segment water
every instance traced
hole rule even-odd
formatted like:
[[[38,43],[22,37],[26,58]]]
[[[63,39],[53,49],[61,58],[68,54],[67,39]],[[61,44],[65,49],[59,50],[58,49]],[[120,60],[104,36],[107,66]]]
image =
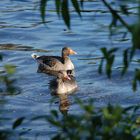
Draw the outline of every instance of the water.
[[[13,96],[8,96],[0,97],[6,102],[2,105],[3,115],[11,119],[10,121],[5,124],[4,128],[9,128],[14,120],[19,117],[25,116],[26,118],[30,118],[39,114],[40,115],[49,114],[51,109],[60,110],[61,113],[67,108],[69,113],[78,113],[79,106],[75,103],[74,98],[77,97],[86,102],[88,99],[95,99],[95,105],[101,107],[111,103],[119,104],[125,106],[127,106],[139,103],[140,97],[137,90],[137,94],[133,94],[131,83],[133,74],[132,71],[139,64],[133,63],[131,68],[125,78],[120,78],[118,67],[122,65],[122,54],[118,52],[115,64],[113,68],[113,77],[111,80],[107,79],[106,75],[100,75],[97,73],[101,55],[100,48],[104,47],[111,48],[112,45],[121,48],[128,46],[129,47],[131,43],[129,34],[126,41],[120,43],[121,37],[119,33],[110,42],[108,26],[110,22],[111,17],[107,10],[100,1],[89,2],[85,2],[85,11],[95,8],[93,12],[83,12],[81,21],[75,12],[71,12],[72,20],[72,31],[68,31],[64,25],[63,21],[59,20],[54,10],[53,4],[50,2],[46,20],[48,25],[42,25],[39,12],[38,0],[26,0],[22,1],[16,0],[1,0],[0,5],[0,46],[1,52],[5,55],[2,64],[12,64],[17,66],[17,71],[16,76],[18,79],[18,85],[22,91],[21,94]],[[46,74],[37,73],[37,63],[31,58],[31,54],[35,52],[41,55],[61,55],[61,48],[66,45],[69,46],[79,54],[70,57],[74,63],[76,68],[76,76],[79,88],[79,90],[73,94],[55,98],[50,94],[49,87],[49,83],[53,77],[45,75]],[[26,122],[24,125],[24,129],[30,131],[26,137],[32,139],[38,134],[37,139],[48,139],[57,131],[46,122],[42,121],[36,121],[30,123]],[[60,105],[64,100],[66,104],[66,108],[62,108]]]

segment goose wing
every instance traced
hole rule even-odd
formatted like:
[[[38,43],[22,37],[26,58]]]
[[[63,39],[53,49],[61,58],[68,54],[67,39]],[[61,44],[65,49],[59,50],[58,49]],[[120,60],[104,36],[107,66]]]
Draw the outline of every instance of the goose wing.
[[[47,65],[51,67],[55,66],[58,62],[60,65],[62,62],[62,58],[58,56],[41,56],[37,58],[38,61],[43,64]]]

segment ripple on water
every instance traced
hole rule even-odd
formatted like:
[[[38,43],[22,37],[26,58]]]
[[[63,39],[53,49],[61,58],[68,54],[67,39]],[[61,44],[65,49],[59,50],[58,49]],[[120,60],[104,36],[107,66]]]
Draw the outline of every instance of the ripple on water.
[[[48,14],[46,19],[48,23],[46,26],[42,25],[38,11],[39,10],[33,10],[37,5],[38,0],[35,1],[31,0],[18,1],[20,0],[3,0],[0,4],[0,11],[2,11],[0,26],[0,49],[4,55],[4,61],[0,64],[13,64],[17,66],[17,71],[16,76],[18,79],[18,85],[22,90],[21,94],[13,96],[7,96],[3,99],[8,101],[1,106],[3,110],[3,115],[8,117],[13,120],[18,117],[24,116],[28,118],[38,115],[48,115],[51,109],[60,110],[60,98],[58,97],[54,98],[50,93],[49,88],[49,83],[52,77],[45,74],[37,73],[37,63],[30,57],[31,53],[36,53],[40,55],[60,55],[62,47],[66,45],[70,47],[78,53],[76,56],[70,56],[75,65],[76,69],[76,76],[79,88],[79,89],[76,93],[64,98],[64,99],[69,101],[68,107],[70,113],[79,114],[81,111],[78,104],[74,100],[75,96],[86,102],[90,99],[94,99],[94,104],[99,107],[105,106],[110,103],[120,104],[124,106],[127,106],[139,103],[140,97],[138,94],[132,95],[131,81],[132,79],[132,70],[140,63],[133,63],[127,75],[121,79],[119,75],[120,69],[118,69],[122,64],[122,60],[120,51],[118,51],[115,65],[113,67],[113,77],[110,81],[105,75],[99,75],[97,71],[100,60],[101,55],[100,48],[104,47],[111,48],[111,43],[108,38],[109,32],[107,27],[110,22],[110,18],[111,16],[101,3],[101,2],[97,0],[93,2],[86,1],[85,4],[86,7],[85,12],[82,12],[83,17],[82,21],[73,10],[70,17],[73,17],[72,31],[67,30],[63,23],[65,22],[59,20],[54,11],[51,10],[54,8],[51,0],[50,7],[51,11]],[[34,138],[37,132],[39,135],[39,139],[44,139],[48,134],[50,138],[56,131],[56,129],[52,127],[46,122],[40,120],[24,124],[25,129],[31,129],[27,138]],[[119,34],[114,37],[116,39],[113,45],[121,48],[125,46],[130,46],[130,37],[128,34],[128,39],[120,43],[121,34]],[[2,47],[7,44],[11,44],[11,47]],[[94,6],[94,11],[86,12],[86,10],[91,10]],[[139,52],[137,52],[137,60],[139,57]],[[10,123],[6,123],[7,127],[11,125]]]

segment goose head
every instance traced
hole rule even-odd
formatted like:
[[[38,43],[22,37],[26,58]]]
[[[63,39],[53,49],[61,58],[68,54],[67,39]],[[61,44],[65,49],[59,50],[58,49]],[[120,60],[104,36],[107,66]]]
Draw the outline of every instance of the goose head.
[[[62,57],[68,57],[66,56],[77,54],[75,51],[68,47],[64,47],[62,50]]]
[[[69,80],[70,80],[72,79],[68,76],[67,71],[59,71],[57,77],[58,79],[62,79],[62,81]]]

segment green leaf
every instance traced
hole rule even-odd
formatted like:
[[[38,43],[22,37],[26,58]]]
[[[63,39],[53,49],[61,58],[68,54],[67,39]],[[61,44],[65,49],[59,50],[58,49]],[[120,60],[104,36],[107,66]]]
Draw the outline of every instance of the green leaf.
[[[45,17],[46,9],[46,5],[48,0],[41,0],[40,5],[40,9],[41,17],[44,24],[45,22]]]
[[[104,47],[105,48],[101,48],[101,50],[105,58],[108,59],[107,49]]]
[[[79,15],[81,17],[80,7],[77,0],[71,0],[72,3],[76,11]]]
[[[128,8],[128,6],[126,5],[120,5],[120,8],[123,14],[128,15],[129,15]]]
[[[17,90],[16,87],[12,86],[13,85],[8,85],[7,89],[7,93],[8,92],[11,94],[15,94],[16,90]]]
[[[137,80],[140,81],[140,69],[136,69],[135,71],[135,75]]]
[[[104,59],[102,58],[101,62],[100,60],[100,66],[99,64],[98,70],[99,74],[102,74],[102,70],[103,64]]]
[[[108,53],[109,54],[115,53],[118,49],[119,48],[113,48],[109,50]]]
[[[130,61],[131,61],[135,53],[135,47],[132,47],[130,51]]]
[[[135,71],[135,75],[133,80],[132,83],[133,90],[136,91],[137,89],[137,80],[140,84],[140,69],[136,69]]]
[[[106,69],[106,73],[109,79],[110,77],[111,79],[112,70],[112,66],[114,62],[115,56],[116,55],[114,55],[110,56],[107,60]]]
[[[22,118],[18,118],[14,123],[12,128],[14,129],[21,125],[23,121],[25,118],[26,117],[20,117]]]
[[[123,113],[125,113],[133,109],[134,107],[134,105],[127,107],[123,109]]]
[[[124,66],[122,70],[122,76],[125,74],[128,68],[129,63],[128,60],[128,54],[129,48],[125,50],[124,49],[123,56],[123,64]]]
[[[3,59],[2,55],[0,53],[0,61],[4,60]]]
[[[139,27],[140,23],[139,21],[138,23],[133,25],[132,27],[131,25],[132,29],[132,35],[131,33],[132,36],[133,48],[138,49],[140,49],[140,41],[139,37],[140,33],[140,25]]]
[[[140,118],[139,116],[136,120],[136,123],[139,124],[140,124]]]
[[[62,17],[65,23],[68,28],[69,30],[70,28],[70,15],[69,11],[68,0],[63,0],[62,3]]]
[[[117,25],[117,20],[118,20],[116,16],[113,14],[112,15],[112,21],[109,26],[111,29],[114,25],[115,28]]]
[[[128,67],[128,53],[129,49],[126,49],[124,52],[123,56],[124,56],[123,62],[125,67]]]
[[[48,122],[49,122],[53,125],[57,127],[61,127],[61,123],[59,121],[55,120],[52,118],[47,118]]]
[[[55,4],[58,17],[59,16],[60,18],[60,12],[61,4],[61,0],[55,0]]]
[[[8,74],[14,74],[16,69],[16,66],[7,64],[7,65],[4,66],[5,69]]]
[[[59,134],[57,134],[51,139],[54,140],[61,140],[62,138],[61,139],[61,134],[57,133]]]
[[[80,4],[83,9],[83,4],[84,0],[80,0]]]
[[[33,121],[41,119],[45,119],[45,120],[49,117],[51,116],[45,115],[41,115],[36,117],[31,118],[31,121]]]
[[[55,116],[53,117],[58,118],[58,112],[56,110],[52,110],[51,112],[52,116]]]
[[[137,89],[137,83],[136,79],[133,79],[132,84],[133,91],[136,91]]]
[[[106,73],[109,79],[110,77],[111,79],[111,66],[108,62],[106,65]]]
[[[109,50],[108,50],[104,47],[105,48],[101,48],[101,52],[103,53],[104,57],[104,58],[106,61],[106,73],[109,79],[110,77],[111,79],[112,68],[113,62],[114,64],[115,55],[111,53],[115,53],[118,49],[119,48],[113,48]],[[101,72],[101,70],[102,64],[100,64],[98,71]]]
[[[111,115],[108,109],[109,108],[103,108],[103,114],[106,119],[111,119],[112,116]]]

